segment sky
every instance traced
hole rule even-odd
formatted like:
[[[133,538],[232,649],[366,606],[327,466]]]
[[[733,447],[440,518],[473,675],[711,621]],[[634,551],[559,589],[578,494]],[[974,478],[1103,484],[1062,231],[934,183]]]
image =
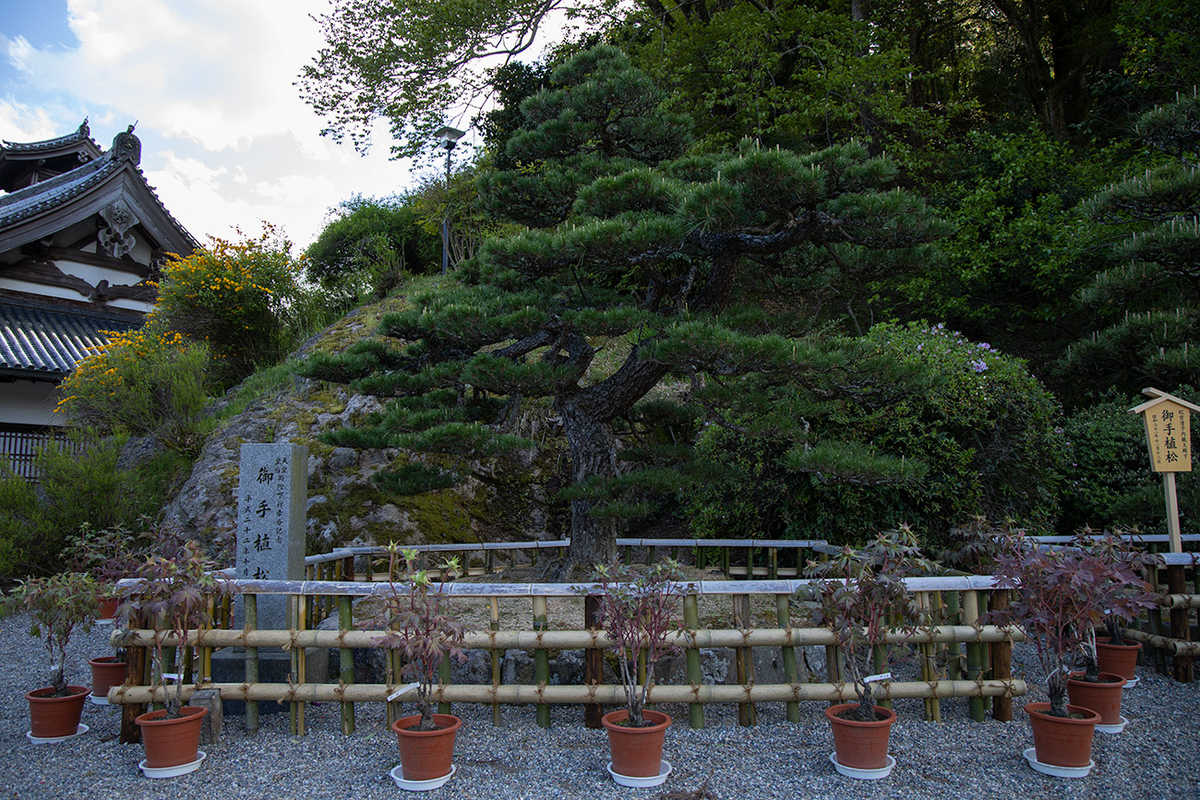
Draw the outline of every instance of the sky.
[[[441,174],[435,167],[388,160],[389,140],[384,124],[378,124],[368,156],[319,135],[324,121],[300,100],[294,81],[323,43],[317,23],[309,17],[327,11],[329,0],[0,0],[0,140],[30,142],[70,134],[87,117],[93,138],[106,151],[117,133],[134,123],[142,145],[141,168],[169,211],[203,244],[208,236],[235,237],[235,227],[250,236],[260,233],[262,220],[278,225],[301,250],[319,234],[332,207],[356,194],[381,198],[417,184],[421,177]]]

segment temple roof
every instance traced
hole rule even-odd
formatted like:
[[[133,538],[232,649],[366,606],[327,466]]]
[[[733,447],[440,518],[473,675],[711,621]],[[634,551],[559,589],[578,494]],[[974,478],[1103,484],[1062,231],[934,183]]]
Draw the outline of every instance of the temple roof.
[[[69,171],[84,163],[100,158],[102,153],[101,149],[91,137],[86,119],[76,131],[63,137],[28,143],[17,143],[6,141],[0,142],[0,190],[13,191],[53,175]]]
[[[68,310],[60,304],[0,296],[0,374],[27,378],[56,380],[69,373],[78,361],[86,356],[90,349],[109,342],[103,331],[122,332],[139,326],[141,322],[124,315],[72,308]]]
[[[186,255],[198,246],[195,240],[167,210],[138,167],[141,145],[131,128],[116,135],[112,148],[99,157],[63,173],[0,196],[0,253],[40,239],[101,211],[120,198],[128,204],[142,229],[154,240],[153,244],[168,252]],[[33,143],[22,147],[33,147],[49,143]],[[52,142],[68,140],[73,137],[63,137]]]

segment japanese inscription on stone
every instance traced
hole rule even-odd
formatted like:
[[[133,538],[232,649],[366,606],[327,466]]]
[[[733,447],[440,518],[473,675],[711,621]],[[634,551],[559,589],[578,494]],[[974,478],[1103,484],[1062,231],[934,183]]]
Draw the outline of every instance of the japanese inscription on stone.
[[[276,580],[304,580],[305,514],[307,487],[307,447],[289,444],[242,444],[238,498],[237,577],[243,579]],[[259,602],[259,628],[283,627],[283,596],[274,598],[262,597]]]

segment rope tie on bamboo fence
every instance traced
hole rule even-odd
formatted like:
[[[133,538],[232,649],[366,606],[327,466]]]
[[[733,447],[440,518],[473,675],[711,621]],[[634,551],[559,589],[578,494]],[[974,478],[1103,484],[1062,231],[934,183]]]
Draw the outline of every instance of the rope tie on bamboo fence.
[[[282,645],[281,649],[285,652],[289,652],[292,650],[301,647],[298,643],[300,632],[296,629],[288,629],[289,638],[288,641]],[[339,631],[339,638],[342,634]]]
[[[286,702],[299,702],[299,691],[300,684],[296,683],[289,673],[288,680],[288,688],[280,699],[276,700],[277,704],[282,705]]]

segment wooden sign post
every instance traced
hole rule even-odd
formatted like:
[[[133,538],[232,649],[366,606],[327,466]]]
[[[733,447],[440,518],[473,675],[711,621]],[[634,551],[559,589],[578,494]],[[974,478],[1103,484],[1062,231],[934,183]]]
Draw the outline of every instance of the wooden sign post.
[[[1182,548],[1175,481],[1175,472],[1191,472],[1190,416],[1193,411],[1200,412],[1200,407],[1156,389],[1146,388],[1142,393],[1155,399],[1130,409],[1130,413],[1141,414],[1145,424],[1152,469],[1163,475],[1166,506],[1167,525],[1171,552],[1177,553],[1182,552]]]

